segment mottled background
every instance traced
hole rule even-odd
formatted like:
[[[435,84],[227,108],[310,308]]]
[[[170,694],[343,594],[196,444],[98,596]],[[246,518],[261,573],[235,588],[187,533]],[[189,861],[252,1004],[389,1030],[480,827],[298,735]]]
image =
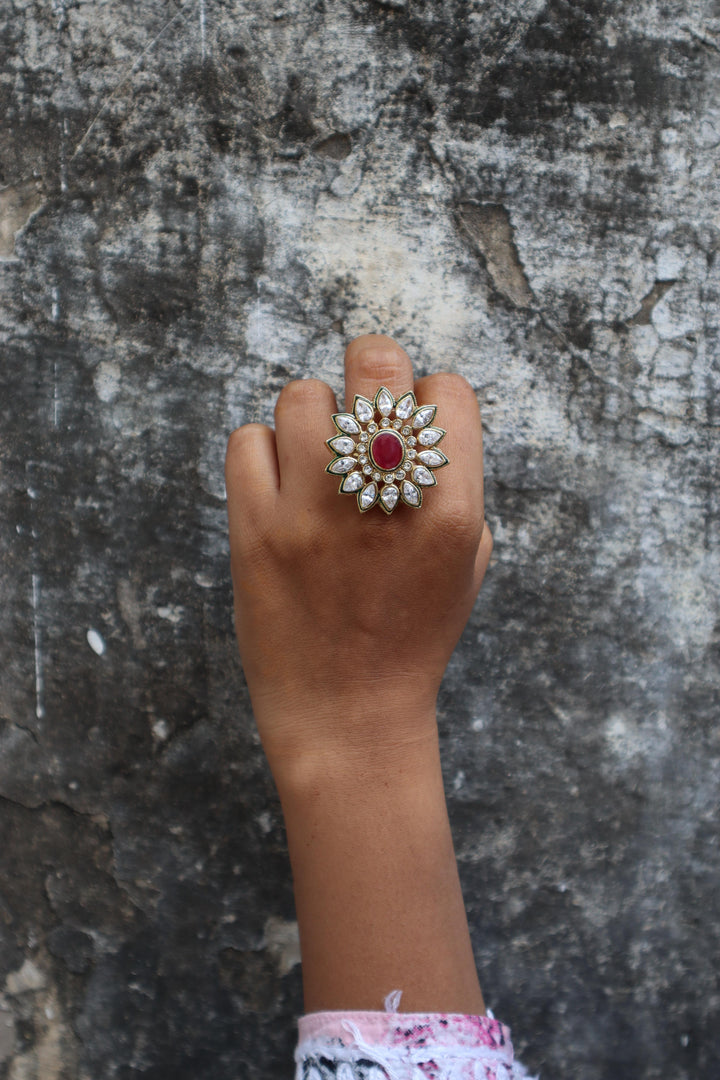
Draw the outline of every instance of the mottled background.
[[[474,0],[144,0],[3,0],[0,8],[1,554],[0,663],[0,1076],[5,1080],[253,1080],[289,1077],[302,993],[290,871],[279,803],[257,738],[233,636],[222,464],[228,431],[246,420],[270,421],[277,389],[290,377],[317,375],[341,392],[343,347],[358,332],[386,331],[403,343],[422,373],[452,367],[476,386],[485,423],[488,518],[495,536],[494,562],[440,694],[440,730],[449,807],[476,955],[488,1003],[513,1029],[519,1056],[546,1080],[716,1080],[720,1076],[719,595],[720,4],[715,0]]]

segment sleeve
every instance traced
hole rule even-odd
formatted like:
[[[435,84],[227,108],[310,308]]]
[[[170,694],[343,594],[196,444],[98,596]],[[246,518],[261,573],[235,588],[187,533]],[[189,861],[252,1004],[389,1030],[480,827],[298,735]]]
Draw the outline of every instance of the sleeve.
[[[483,1016],[452,1014],[412,1014],[396,1012],[402,992],[396,990],[385,999],[385,1012],[317,1012],[300,1017],[298,1023],[299,1037],[295,1055],[297,1080],[444,1080],[533,1080],[521,1064],[515,1061],[509,1029],[490,1014]]]

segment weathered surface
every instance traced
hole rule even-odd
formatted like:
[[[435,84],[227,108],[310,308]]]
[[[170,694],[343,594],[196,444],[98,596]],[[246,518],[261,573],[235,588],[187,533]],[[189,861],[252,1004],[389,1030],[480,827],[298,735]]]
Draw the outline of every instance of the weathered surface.
[[[497,3],[192,1],[184,4],[9,1],[0,12],[1,561],[0,652],[0,1076],[9,1080],[212,1080],[288,1076],[301,998],[290,875],[279,806],[256,736],[233,640],[222,469],[226,433],[243,420],[270,420],[276,391],[290,376],[320,375],[340,391],[344,343],[357,333],[381,329],[399,338],[423,372],[445,366],[463,372],[478,389],[486,425],[487,508],[496,543],[492,569],[441,692],[441,731],[449,801],[479,967],[489,1004],[512,1026],[522,1059],[544,1075],[599,1080],[713,1080],[720,1074],[718,917],[719,459],[720,9],[711,2],[501,0]]]

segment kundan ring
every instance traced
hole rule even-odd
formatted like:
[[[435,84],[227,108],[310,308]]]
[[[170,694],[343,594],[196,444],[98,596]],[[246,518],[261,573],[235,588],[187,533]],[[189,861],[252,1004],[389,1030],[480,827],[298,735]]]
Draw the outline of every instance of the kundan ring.
[[[377,504],[389,515],[400,502],[417,509],[423,502],[423,489],[436,485],[435,471],[448,463],[448,458],[436,447],[447,432],[432,425],[437,409],[436,405],[418,405],[414,392],[407,392],[396,400],[386,387],[379,387],[373,400],[360,395],[355,396],[351,412],[333,414],[332,420],[339,434],[325,441],[335,456],[325,471],[341,478],[339,493],[356,494],[359,510],[364,513]]]

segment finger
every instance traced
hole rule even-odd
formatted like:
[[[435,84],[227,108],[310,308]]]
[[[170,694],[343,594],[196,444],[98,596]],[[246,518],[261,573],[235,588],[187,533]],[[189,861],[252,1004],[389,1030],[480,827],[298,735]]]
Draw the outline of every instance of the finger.
[[[260,423],[251,423],[232,431],[228,441],[225,463],[225,479],[229,522],[231,538],[235,535],[242,521],[262,515],[277,496],[279,487],[279,473],[274,431],[270,428]]]
[[[489,563],[493,548],[493,538],[490,530],[485,522],[475,560],[474,573],[474,583],[475,595],[479,594]]]
[[[438,373],[419,379],[414,388],[419,404],[437,404],[437,412],[430,426],[444,429],[447,433],[434,447],[448,458],[448,465],[443,467],[435,474],[445,496],[451,504],[469,506],[480,522],[484,518],[482,425],[480,411],[475,391],[466,379],[455,373]]]
[[[391,338],[385,335],[363,335],[350,342],[345,352],[345,409],[351,413],[355,395],[361,395],[372,400],[379,387],[385,386],[396,399],[406,392],[413,389],[413,371],[410,359],[405,351]]]
[[[332,456],[325,440],[339,434],[334,428],[331,417],[338,411],[335,396],[330,386],[318,379],[292,380],[282,388],[275,407],[276,438],[281,491],[303,491],[306,497],[312,488],[313,500],[320,491],[327,491],[328,477],[323,473]]]

